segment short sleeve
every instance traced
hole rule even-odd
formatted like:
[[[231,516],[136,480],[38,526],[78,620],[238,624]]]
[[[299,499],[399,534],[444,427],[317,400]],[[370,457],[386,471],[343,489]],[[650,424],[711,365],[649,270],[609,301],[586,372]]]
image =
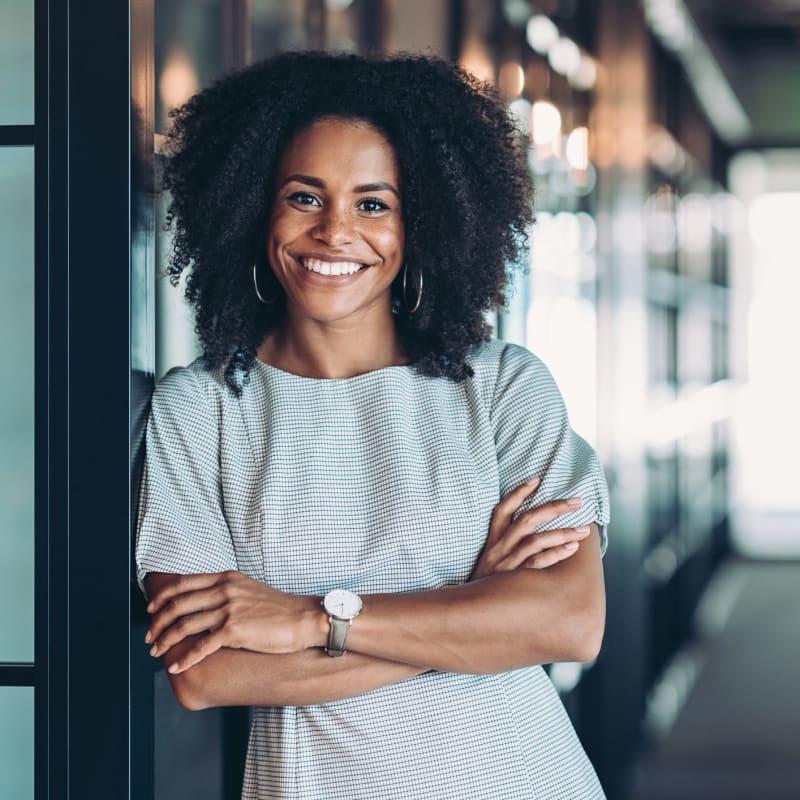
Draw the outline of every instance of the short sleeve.
[[[219,410],[212,382],[202,380],[192,368],[177,368],[168,373],[156,387],[146,430],[145,459],[140,492],[136,547],[137,578],[144,592],[144,577],[150,572],[189,574],[220,572],[237,568],[231,534],[223,513],[219,463]]]
[[[556,499],[580,496],[584,504],[574,512],[558,517],[540,530],[596,523],[600,529],[602,553],[607,548],[606,530],[610,518],[608,489],[601,465],[592,447],[572,430],[561,394],[549,370],[538,358],[523,348],[508,344],[502,352],[493,398],[491,416],[497,451],[502,496],[532,477],[540,477],[543,483],[522,508],[529,508]]]

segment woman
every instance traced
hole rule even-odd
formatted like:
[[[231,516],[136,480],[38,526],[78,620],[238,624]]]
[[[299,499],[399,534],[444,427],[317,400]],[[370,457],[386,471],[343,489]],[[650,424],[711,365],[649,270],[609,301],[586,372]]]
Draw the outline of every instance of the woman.
[[[518,263],[531,217],[531,188],[520,137],[491,91],[460,70],[433,59],[287,54],[233,75],[195,97],[175,116],[166,180],[177,237],[170,270],[175,279],[191,264],[187,295],[194,306],[205,358],[168,374],[156,389],[148,430],[137,547],[138,572],[150,598],[152,654],[166,662],[177,698],[189,708],[236,704],[256,706],[243,791],[246,798],[598,798],[603,793],[541,664],[559,660],[589,660],[597,655],[605,619],[599,530],[608,520],[607,490],[594,452],[572,432],[558,391],[542,362],[521,348],[488,341],[485,311],[503,302],[507,264]]]

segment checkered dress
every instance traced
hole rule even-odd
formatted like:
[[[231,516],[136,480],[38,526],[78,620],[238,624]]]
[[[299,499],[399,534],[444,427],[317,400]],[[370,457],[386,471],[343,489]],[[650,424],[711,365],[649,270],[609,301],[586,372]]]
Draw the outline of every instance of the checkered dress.
[[[257,361],[239,399],[226,388],[219,373],[206,371],[200,362],[171,371],[156,387],[148,429],[137,546],[139,578],[151,571],[187,574],[235,569],[286,592],[319,595],[340,586],[361,594],[428,590],[466,582],[484,543],[492,510],[502,495],[532,476],[543,476],[535,501],[580,495],[584,506],[550,524],[554,528],[608,520],[608,494],[602,471],[593,450],[571,430],[561,396],[546,367],[524,348],[493,341],[476,349],[469,360],[476,374],[462,383],[426,377],[407,366],[389,367],[348,379],[319,380],[296,376]],[[554,688],[540,666],[490,676],[429,672],[351,699],[302,707],[255,708],[242,797],[353,800],[591,800],[604,796]]]

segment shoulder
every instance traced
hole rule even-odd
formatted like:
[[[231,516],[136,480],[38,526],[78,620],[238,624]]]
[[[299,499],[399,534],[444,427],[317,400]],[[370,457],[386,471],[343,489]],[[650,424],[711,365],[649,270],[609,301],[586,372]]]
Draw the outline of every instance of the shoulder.
[[[177,366],[170,369],[156,384],[152,400],[154,408],[163,407],[179,410],[195,409],[200,405],[205,405],[219,403],[228,391],[223,378],[222,369],[209,370],[201,357],[185,366]]]
[[[473,349],[468,358],[468,363],[474,370],[474,378],[495,401],[509,389],[517,389],[529,394],[533,392],[537,395],[555,393],[561,397],[550,371],[540,358],[522,346],[500,340],[493,340],[481,344]]]

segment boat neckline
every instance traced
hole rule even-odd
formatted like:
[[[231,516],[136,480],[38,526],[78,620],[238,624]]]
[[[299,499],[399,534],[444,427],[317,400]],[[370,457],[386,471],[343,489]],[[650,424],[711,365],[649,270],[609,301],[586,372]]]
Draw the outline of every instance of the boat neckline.
[[[255,363],[261,368],[278,375],[297,380],[318,383],[330,384],[345,383],[368,378],[372,376],[379,376],[397,370],[405,372],[412,368],[411,363],[405,364],[390,365],[348,377],[332,378],[321,378],[306,376],[287,371],[256,358]]]

